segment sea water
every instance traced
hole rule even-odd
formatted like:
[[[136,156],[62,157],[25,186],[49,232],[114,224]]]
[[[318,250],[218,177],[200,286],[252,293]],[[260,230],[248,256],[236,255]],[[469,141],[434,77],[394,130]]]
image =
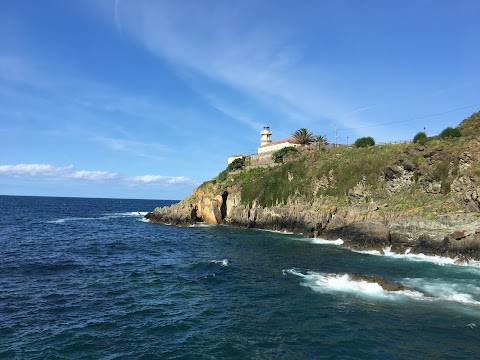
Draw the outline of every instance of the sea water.
[[[0,196],[0,359],[305,359],[338,358],[347,359],[476,358],[480,357],[480,268],[476,266],[457,266],[448,259],[393,254],[386,248],[383,254],[354,252],[341,247],[342,240],[303,239],[297,235],[215,226],[176,227],[145,222],[143,215],[157,206],[171,204],[165,201]],[[411,290],[396,292],[385,291],[378,284],[352,280],[347,273],[380,277],[408,286]]]

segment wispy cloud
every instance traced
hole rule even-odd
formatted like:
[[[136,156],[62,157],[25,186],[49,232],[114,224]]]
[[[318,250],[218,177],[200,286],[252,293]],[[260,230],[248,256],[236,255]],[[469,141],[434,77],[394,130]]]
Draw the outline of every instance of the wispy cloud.
[[[114,21],[118,32],[121,34],[123,33],[122,25],[120,19],[120,15],[119,11],[120,11],[119,7],[120,3],[120,0],[115,0],[114,5]]]
[[[180,185],[189,185],[194,186],[199,184],[199,182],[184,176],[147,175],[131,176],[124,176],[114,172],[81,170],[75,170],[74,165],[62,166],[55,166],[51,164],[17,164],[13,165],[0,165],[0,176],[17,178],[53,180],[58,181],[65,181],[72,180],[100,182],[113,181],[119,184],[132,186],[139,185],[171,186]]]
[[[122,3],[129,9],[124,11],[119,19],[123,29],[156,55],[169,61],[178,68],[198,74],[241,93],[255,102],[257,106],[266,107],[292,126],[300,124],[319,126],[330,128],[333,123],[349,126],[353,117],[358,124],[363,125],[356,113],[352,112],[347,120],[342,116],[351,107],[347,99],[342,99],[340,95],[333,95],[331,87],[335,82],[331,74],[317,62],[314,66],[303,58],[306,54],[291,33],[286,32],[282,25],[269,19],[265,22],[248,24],[241,20],[247,18],[248,7],[236,6],[227,6],[220,3],[210,3],[201,5],[197,2],[184,3],[180,6],[174,3],[144,2],[134,4]],[[257,126],[258,122],[242,108],[233,110],[228,101],[225,101],[220,89],[214,94],[210,86],[209,90],[215,100],[209,102],[213,107],[249,127]]]
[[[171,153],[174,151],[171,148],[163,144],[155,143],[144,142],[119,138],[115,138],[96,135],[90,136],[90,140],[100,143],[109,148],[113,150],[131,153],[141,157],[158,160],[164,159],[164,155],[163,157],[162,154]]]
[[[127,178],[127,181],[133,184],[139,183],[144,184],[166,184],[170,185],[185,184],[193,184],[192,180],[188,178],[183,176],[177,177],[168,176],[154,175],[145,175],[132,177]]]

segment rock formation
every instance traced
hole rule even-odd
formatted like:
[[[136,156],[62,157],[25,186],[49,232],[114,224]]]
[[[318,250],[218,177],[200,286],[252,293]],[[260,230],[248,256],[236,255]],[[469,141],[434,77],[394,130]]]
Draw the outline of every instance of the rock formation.
[[[290,159],[283,165],[271,168],[246,169],[229,174],[225,180],[214,179],[203,184],[184,200],[170,207],[158,208],[146,216],[150,221],[178,225],[188,225],[200,221],[212,224],[225,224],[234,226],[296,232],[308,237],[341,238],[345,241],[344,246],[360,249],[376,249],[380,251],[387,245],[394,251],[433,254],[456,257],[461,261],[480,258],[480,133],[456,140],[431,139],[427,144],[386,145],[368,149],[356,149],[350,148],[323,150],[301,149],[297,158]],[[480,114],[475,114],[458,127],[480,130]]]

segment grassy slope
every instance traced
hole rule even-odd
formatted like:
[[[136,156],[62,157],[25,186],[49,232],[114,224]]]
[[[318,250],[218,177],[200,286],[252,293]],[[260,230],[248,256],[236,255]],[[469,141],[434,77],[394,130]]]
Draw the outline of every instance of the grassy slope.
[[[480,154],[480,113],[476,113],[461,123],[458,128],[462,131],[462,137],[453,139],[440,139],[436,137],[429,138],[424,147],[414,144],[385,145],[366,148],[334,148],[326,150],[304,151],[299,155],[292,157],[282,166],[264,169],[260,168],[240,171],[204,184],[209,187],[213,186],[219,189],[235,184],[241,191],[241,199],[243,203],[251,203],[255,201],[262,206],[269,206],[282,203],[298,198],[305,202],[318,201],[328,204],[347,204],[357,201],[369,202],[374,201],[390,208],[427,214],[458,210],[461,206],[451,192],[450,186],[459,170],[459,160],[465,150]],[[407,190],[394,193],[387,193],[383,170],[388,167],[404,163],[414,164],[414,171],[411,185]],[[427,194],[422,188],[421,183],[425,178],[441,182],[441,194]],[[468,175],[478,183],[480,178],[480,163],[477,161],[470,166],[463,175]],[[362,185],[367,195],[358,199],[349,195],[358,184]]]

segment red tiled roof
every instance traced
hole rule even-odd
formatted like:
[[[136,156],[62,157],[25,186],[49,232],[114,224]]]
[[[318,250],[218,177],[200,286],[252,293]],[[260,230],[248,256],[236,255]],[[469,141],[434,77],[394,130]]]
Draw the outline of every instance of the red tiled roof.
[[[289,143],[298,144],[298,142],[294,139],[296,138],[291,137],[290,138],[279,140],[269,143],[270,144],[263,145],[260,147],[265,147],[278,144],[285,143]]]

